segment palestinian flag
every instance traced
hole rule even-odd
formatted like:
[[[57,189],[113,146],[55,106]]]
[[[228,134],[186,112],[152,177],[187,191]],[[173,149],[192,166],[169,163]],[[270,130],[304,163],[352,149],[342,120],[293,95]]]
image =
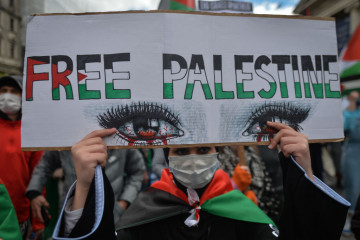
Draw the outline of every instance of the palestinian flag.
[[[127,210],[122,217],[119,224],[121,227],[117,230],[136,226],[185,213],[193,212],[193,220],[197,220],[201,221],[201,219],[197,219],[199,215],[198,211],[205,211],[214,215],[231,219],[257,223],[271,224],[275,226],[272,220],[249,199],[241,192],[233,189],[229,176],[224,171],[219,170],[215,173],[214,178],[204,192],[198,202],[190,204],[190,200],[186,194],[175,185],[172,175],[168,169],[164,169],[160,180],[151,185],[146,191],[140,193],[138,197]]]
[[[4,184],[3,183],[1,179],[0,180],[0,239],[9,240],[17,240],[22,239],[22,238],[17,218],[16,213],[10,198]]]
[[[179,10],[190,11],[194,11],[195,9],[195,1],[193,0],[170,0],[169,10]]]
[[[346,94],[351,91],[356,90],[360,91],[360,25],[359,25],[350,40],[348,44],[344,49],[341,54],[340,71],[340,77],[341,81],[345,88],[343,94]]]

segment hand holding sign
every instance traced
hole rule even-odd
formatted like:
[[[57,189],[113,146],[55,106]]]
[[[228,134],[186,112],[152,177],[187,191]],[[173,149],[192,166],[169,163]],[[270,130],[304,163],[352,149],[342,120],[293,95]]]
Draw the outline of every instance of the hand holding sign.
[[[72,147],[72,153],[77,179],[74,201],[72,207],[72,211],[84,207],[85,202],[90,185],[94,176],[95,169],[97,165],[104,167],[106,163],[107,157],[107,147],[101,138],[114,134],[116,131],[116,129],[103,129],[94,131],[89,134],[79,142]]]
[[[277,145],[279,145],[280,149],[284,154],[284,156],[288,158],[291,154],[300,166],[304,169],[307,175],[313,180],[314,179],[311,167],[311,160],[307,136],[296,131],[290,127],[282,123],[274,122],[267,122],[267,125],[278,130],[277,134],[273,138],[270,143],[269,148],[272,149]]]

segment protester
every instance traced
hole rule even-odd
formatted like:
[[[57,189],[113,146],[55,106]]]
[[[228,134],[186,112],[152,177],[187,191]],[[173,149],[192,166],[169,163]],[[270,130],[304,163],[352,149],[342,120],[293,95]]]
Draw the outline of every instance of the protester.
[[[237,165],[234,170],[231,179],[233,184],[233,188],[236,189],[240,190],[243,194],[251,200],[257,205],[258,205],[258,200],[255,194],[252,190],[248,189],[251,183],[251,174],[249,168],[246,166]]]
[[[191,148],[169,148],[169,169],[164,170],[160,181],[153,184],[147,191],[143,192],[120,219],[121,229],[118,233],[118,239],[145,239],[150,237],[160,239],[277,239],[278,231],[271,220],[250,200],[239,191],[232,191],[231,183],[227,174],[218,168],[215,147],[193,147]],[[285,206],[279,226],[281,231],[279,239],[339,239],[348,207],[348,202],[343,199],[319,180],[313,176],[307,138],[284,124],[267,122],[269,126],[280,130],[271,141],[269,148],[275,148],[278,144],[283,152],[279,155],[284,172]],[[117,129],[103,129],[91,133],[82,140],[73,146],[72,150],[78,179],[75,186],[70,191],[74,196],[68,198],[65,205],[65,211],[61,215],[52,238],[57,239],[63,234],[70,239],[86,235],[87,239],[115,239],[114,226],[111,215],[112,198],[107,196],[112,194],[106,176],[100,179],[101,169],[96,165],[105,166],[107,157],[106,147],[101,138],[115,133]],[[104,199],[98,198],[100,190],[106,195]],[[96,187],[104,180],[104,189]]]
[[[152,168],[152,173],[150,178],[152,179],[152,183],[160,179],[163,169],[167,167],[167,165],[163,151],[163,149],[159,149],[161,148],[157,149],[154,149],[153,151]]]
[[[0,142],[0,177],[3,181],[5,186],[9,193],[12,202],[16,211],[18,221],[23,237],[25,237],[29,228],[31,221],[32,223],[32,230],[36,232],[35,240],[40,236],[43,229],[43,225],[35,220],[30,221],[30,202],[25,196],[25,191],[30,179],[33,169],[38,163],[43,153],[39,151],[27,152],[23,152],[21,149],[21,107],[22,83],[22,78],[19,76],[6,76],[0,78],[0,131],[1,135]]]
[[[360,151],[360,111],[359,92],[354,91],[349,94],[348,98],[349,104],[347,108],[343,113],[344,124],[345,138],[345,142],[343,146],[343,152],[341,166],[342,164],[342,169],[343,185],[345,197],[351,204],[348,217],[344,229],[344,234],[351,234],[350,226],[351,218],[354,212],[355,208],[356,201],[360,191],[360,163],[359,159]]]
[[[239,146],[223,146],[225,147],[220,147],[218,148],[219,152],[218,159],[220,163],[221,163],[220,168],[221,169],[227,173],[230,177],[230,179],[233,175],[235,169],[238,165],[240,161],[239,160],[238,155],[238,151],[237,151]],[[243,162],[244,166],[246,164],[245,161]]]
[[[131,149],[108,150],[108,158],[105,172],[109,179],[115,195],[114,216],[115,223],[117,222],[124,211],[135,199],[140,191],[143,179],[145,168],[143,157],[139,150]],[[41,190],[57,168],[62,167],[64,174],[64,187],[63,196],[61,196],[60,204],[62,205],[65,199],[65,195],[70,188],[76,177],[71,151],[47,151],[42,158],[32,174],[31,180],[28,186],[26,194],[31,201],[32,210],[34,215],[42,219],[41,214],[41,206],[49,207],[49,204],[41,194]]]
[[[220,168],[229,175],[233,188],[241,191],[244,195],[250,199],[256,204],[258,204],[258,200],[254,192],[249,188],[252,180],[252,176],[251,175],[250,170],[246,165],[245,161],[242,163],[245,165],[240,165],[239,157],[237,157],[232,149],[238,149],[238,146],[233,146],[233,148],[229,146],[225,146],[223,147],[218,147],[217,149],[219,153],[218,155],[218,159],[220,163]]]

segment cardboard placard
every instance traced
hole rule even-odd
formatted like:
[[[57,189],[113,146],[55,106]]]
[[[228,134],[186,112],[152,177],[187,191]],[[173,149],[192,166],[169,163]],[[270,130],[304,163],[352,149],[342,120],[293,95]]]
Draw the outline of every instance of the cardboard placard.
[[[70,147],[90,132],[97,129],[114,127],[118,130],[115,135],[106,138],[107,146],[132,147],[145,146],[150,147],[175,146],[193,144],[213,144],[256,143],[267,141],[271,132],[264,124],[266,120],[281,121],[306,134],[313,141],[342,139],[343,132],[335,25],[333,19],[226,14],[168,12],[150,11],[100,14],[50,15],[32,16],[27,28],[24,81],[22,132],[22,149],[62,149]]]

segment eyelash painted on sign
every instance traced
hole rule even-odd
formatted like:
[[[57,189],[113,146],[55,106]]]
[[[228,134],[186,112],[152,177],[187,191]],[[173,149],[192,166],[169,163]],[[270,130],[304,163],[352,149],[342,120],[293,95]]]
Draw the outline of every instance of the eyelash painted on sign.
[[[103,113],[98,115],[97,117],[99,125],[104,128],[116,128],[117,130],[116,135],[127,142],[129,146],[138,145],[167,145],[169,140],[175,138],[184,136],[184,131],[180,129],[181,125],[179,117],[172,113],[169,108],[161,104],[142,102],[122,106],[119,106],[108,109]]]
[[[267,103],[257,108],[251,113],[249,118],[246,124],[246,129],[242,133],[243,136],[250,136],[252,135],[257,142],[271,140],[277,131],[275,129],[271,128],[266,125],[266,121],[274,121],[284,123],[291,127],[297,131],[303,130],[300,124],[308,118],[311,108],[310,106],[299,106],[289,102],[285,102],[283,103]]]

